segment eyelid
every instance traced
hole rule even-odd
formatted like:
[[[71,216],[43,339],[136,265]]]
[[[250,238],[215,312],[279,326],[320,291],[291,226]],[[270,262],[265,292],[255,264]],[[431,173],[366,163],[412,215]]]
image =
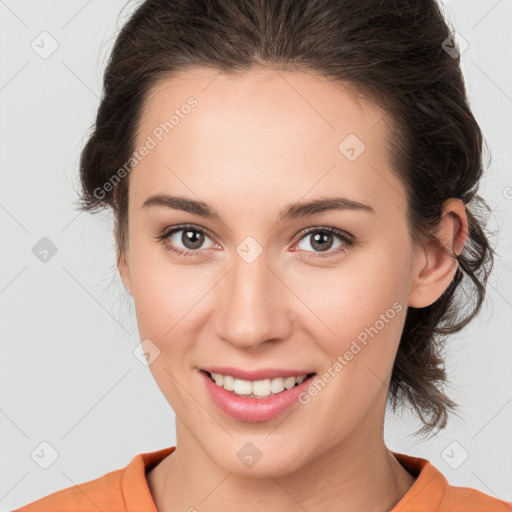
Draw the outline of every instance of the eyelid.
[[[327,232],[338,236],[344,239],[348,242],[355,243],[355,237],[349,233],[341,229],[329,226],[322,226],[316,225],[304,229],[300,231],[297,235],[297,241],[299,241],[306,235],[316,232]]]
[[[157,239],[162,239],[166,238],[175,232],[184,230],[184,231],[188,229],[206,234],[209,238],[213,239],[215,238],[209,230],[200,226],[193,224],[182,224],[169,227],[162,230],[161,234],[156,236]]]

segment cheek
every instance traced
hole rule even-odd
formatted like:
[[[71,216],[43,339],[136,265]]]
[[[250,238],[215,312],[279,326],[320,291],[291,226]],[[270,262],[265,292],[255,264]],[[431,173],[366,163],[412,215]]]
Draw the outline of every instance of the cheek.
[[[194,319],[201,308],[197,307],[202,298],[213,285],[211,273],[206,266],[194,265],[178,265],[167,260],[164,254],[156,258],[142,252],[132,257],[133,265],[133,270],[131,274],[132,287],[138,325],[141,336],[148,338],[155,339],[155,343],[163,343],[173,339],[175,333],[183,331],[194,325]]]
[[[382,391],[382,387],[389,381],[407,310],[402,297],[403,279],[399,273],[381,272],[383,267],[370,268],[366,266],[358,272],[355,268],[342,270],[330,279],[316,279],[315,284],[323,285],[323,293],[315,293],[313,299],[316,305],[311,307],[322,322],[310,315],[309,326],[309,335],[325,356],[324,374],[318,376],[327,389],[323,399],[316,402],[319,408],[326,408],[325,414],[329,414],[330,407],[336,407],[340,412],[333,421],[341,429],[350,427],[344,424],[350,417],[354,422],[363,415]],[[374,283],[379,277],[379,285]]]
[[[403,273],[404,267],[396,256],[385,250],[379,253],[373,251],[371,256],[348,261],[332,271],[322,273],[315,268],[294,277],[294,281],[299,288],[297,296],[309,298],[307,304],[315,314],[305,310],[302,324],[308,331],[308,335],[325,355],[326,379],[335,382],[330,388],[331,399],[324,403],[337,402],[342,395],[346,412],[356,416],[364,411],[390,376],[404,324],[407,306],[404,296],[405,287]]]
[[[159,349],[159,355],[150,365],[150,370],[166,398],[173,406],[180,403],[183,398],[175,379],[180,379],[194,358],[194,341],[198,336],[197,329],[202,325],[198,315],[201,311],[199,303],[208,290],[208,280],[205,271],[198,271],[195,265],[188,266],[172,264],[163,257],[159,261],[141,253],[139,259],[133,258],[133,266],[136,270],[132,275],[133,295],[140,340],[149,339]]]
[[[376,324],[383,337],[395,338],[400,333],[401,311],[406,309],[406,302],[404,296],[406,285],[402,272],[403,266],[386,253],[377,254],[373,252],[369,257],[352,258],[340,263],[337,268],[323,269],[303,266],[288,274],[286,280],[296,296],[301,298],[301,304],[297,303],[294,307],[297,311],[301,311],[305,326],[309,328],[315,339],[319,337],[330,341],[327,346],[331,351],[342,348],[339,340],[349,341],[358,337],[364,341],[366,328],[370,328]]]

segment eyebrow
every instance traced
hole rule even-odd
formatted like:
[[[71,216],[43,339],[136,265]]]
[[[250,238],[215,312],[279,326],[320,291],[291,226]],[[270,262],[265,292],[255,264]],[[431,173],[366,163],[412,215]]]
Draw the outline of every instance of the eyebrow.
[[[330,197],[328,198],[320,198],[312,201],[295,203],[286,207],[279,215],[278,222],[300,218],[333,210],[356,210],[375,214],[375,210],[371,206],[351,199],[340,197]],[[210,219],[216,219],[221,220],[219,213],[214,209],[204,202],[177,196],[172,196],[165,194],[156,194],[147,198],[142,205],[143,209],[152,206],[157,206],[180,210]]]

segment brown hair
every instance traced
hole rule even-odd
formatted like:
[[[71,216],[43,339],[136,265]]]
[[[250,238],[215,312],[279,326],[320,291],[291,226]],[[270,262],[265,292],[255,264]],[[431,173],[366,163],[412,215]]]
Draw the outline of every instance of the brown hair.
[[[407,190],[409,232],[415,242],[436,241],[434,234],[441,217],[443,203],[449,198],[459,198],[465,203],[468,219],[468,240],[461,254],[457,256],[458,266],[454,279],[437,301],[425,308],[409,308],[391,378],[388,397],[394,410],[406,400],[412,405],[424,424],[416,434],[432,432],[435,427],[445,428],[449,410],[456,411],[457,406],[443,391],[447,379],[442,354],[446,335],[459,331],[478,313],[484,299],[486,282],[493,265],[493,252],[485,231],[486,219],[481,216],[480,207],[490,208],[476,192],[482,173],[483,136],[468,104],[459,56],[448,53],[442,46],[452,34],[435,0],[389,0],[385,1],[333,0],[146,0],[134,12],[117,37],[104,74],[104,90],[93,129],[81,155],[80,172],[82,190],[79,207],[90,212],[111,206],[114,213],[118,259],[127,249],[128,178],[119,179],[119,171],[132,156],[139,119],[152,86],[184,70],[196,67],[209,67],[228,73],[241,73],[256,66],[306,71],[352,86],[384,109],[392,121],[392,136],[389,140],[393,167]],[[473,284],[473,305],[464,293],[464,284]],[[117,177],[115,187],[105,187]]]

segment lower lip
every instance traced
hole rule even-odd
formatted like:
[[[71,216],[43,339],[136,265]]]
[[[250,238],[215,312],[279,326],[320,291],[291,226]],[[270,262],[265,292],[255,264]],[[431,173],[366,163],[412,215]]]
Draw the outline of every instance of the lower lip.
[[[225,413],[238,420],[253,423],[267,421],[276,417],[283,413],[294,404],[298,402],[298,395],[307,389],[315,375],[309,377],[300,384],[267,398],[251,398],[240,396],[219,386],[211,380],[209,374],[201,370],[200,372],[205,383],[207,391],[214,403]]]

